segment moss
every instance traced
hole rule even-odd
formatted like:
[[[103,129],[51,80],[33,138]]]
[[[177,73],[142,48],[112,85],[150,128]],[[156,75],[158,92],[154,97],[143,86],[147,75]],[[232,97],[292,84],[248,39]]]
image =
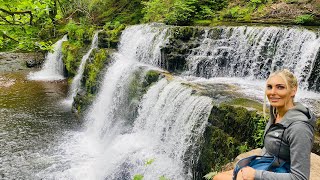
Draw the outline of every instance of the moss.
[[[76,113],[81,114],[86,111],[87,107],[92,103],[98,91],[99,80],[101,79],[103,70],[105,66],[106,66],[110,63],[111,59],[110,55],[112,51],[113,50],[103,49],[94,49],[88,59],[85,66],[83,76],[81,80],[81,83],[83,88],[83,92],[77,94],[73,105],[73,109],[78,111]]]
[[[103,31],[99,33],[99,42],[98,46],[101,48],[116,48],[120,38],[122,32],[125,28],[126,27],[125,25],[118,22],[107,22],[103,27]]]
[[[205,131],[204,134],[205,142],[202,147],[201,154],[198,165],[197,170],[198,173],[201,174],[200,177],[212,171],[219,171],[226,164],[234,159],[239,153],[240,152],[238,147],[242,144],[236,139],[225,132],[221,129],[215,126],[208,126]]]
[[[146,72],[145,71],[143,67],[141,67],[136,71],[134,73],[130,79],[130,83],[128,87],[127,93],[127,97],[123,103],[123,106],[127,106],[126,107],[123,113],[121,113],[121,115],[126,117],[122,119],[128,119],[128,123],[133,123],[136,118],[138,114],[139,101],[140,102],[142,97],[153,83],[158,81],[160,75],[160,71],[150,70]]]
[[[230,105],[225,104],[221,104],[220,107],[216,106],[213,107],[209,118],[209,122],[213,125],[224,130],[224,131],[237,139],[242,142],[248,142],[249,147],[254,147],[256,146],[256,142],[252,137],[257,129],[257,124],[261,118],[263,119],[261,115],[257,114],[256,111],[250,111],[246,108],[242,107],[238,107]]]
[[[320,132],[320,119],[319,117],[316,121],[316,130],[319,134]]]
[[[230,162],[239,154],[245,151],[262,146],[262,136],[266,123],[262,117],[256,111],[248,110],[247,108],[226,104],[222,104],[218,106],[213,106],[209,119],[209,125],[206,127],[204,135],[204,142],[202,146],[197,168],[196,171],[202,176],[211,171],[219,171],[221,167]],[[235,100],[235,102],[241,103],[245,101],[240,99],[239,100]]]
[[[75,76],[77,72],[77,70],[80,64],[81,60],[83,56],[87,51],[88,46],[83,44],[82,43],[78,41],[74,42],[73,42],[68,41],[64,42],[62,47],[63,61],[65,65],[66,75],[69,78],[71,78]]]
[[[86,65],[85,68],[83,77],[82,81],[84,85],[87,92],[88,93],[92,94],[96,94],[97,92],[97,82],[99,75],[99,74],[105,66],[107,64],[109,64],[111,59],[109,55],[110,55],[110,52],[108,50],[104,49],[94,49],[91,54],[89,60]]]
[[[261,114],[263,111],[263,104],[260,103],[256,101],[250,99],[244,98],[236,98],[231,101],[227,103],[229,104],[232,105],[240,106],[248,108],[251,108],[256,110],[260,112]]]
[[[316,24],[316,21],[314,15],[310,14],[303,14],[305,15],[300,15],[296,17],[294,21],[296,24],[311,25]]]
[[[153,70],[149,70],[146,74],[145,76],[145,80],[143,85],[145,86],[143,87],[147,87],[149,86],[153,83],[157,81],[158,81],[160,74],[160,72],[158,71]]]
[[[87,94],[82,96],[78,94],[77,94],[75,98],[74,97],[73,108],[72,106],[73,110],[74,111],[78,114],[76,115],[82,115],[82,114],[92,103],[95,97],[95,96],[91,94]]]

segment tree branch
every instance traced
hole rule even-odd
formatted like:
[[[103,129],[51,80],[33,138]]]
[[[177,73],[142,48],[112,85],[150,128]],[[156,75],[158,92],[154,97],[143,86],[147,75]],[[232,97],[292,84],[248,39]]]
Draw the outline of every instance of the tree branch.
[[[20,42],[19,41],[7,35],[3,32],[1,32],[1,33],[3,37],[3,38],[7,38],[16,42]]]
[[[13,11],[13,12],[6,10],[2,8],[0,8],[0,12],[1,11],[10,15],[13,16],[16,14],[29,14],[30,16],[29,24],[32,25],[33,16],[31,11],[30,10],[26,11]],[[11,24],[13,24],[12,22]]]

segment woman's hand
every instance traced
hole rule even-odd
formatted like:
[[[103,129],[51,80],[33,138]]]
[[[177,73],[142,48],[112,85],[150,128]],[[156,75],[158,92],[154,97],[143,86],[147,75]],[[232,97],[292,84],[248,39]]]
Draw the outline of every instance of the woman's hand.
[[[255,169],[252,168],[248,166],[243,168],[238,172],[237,176],[237,180],[254,180],[255,174]]]

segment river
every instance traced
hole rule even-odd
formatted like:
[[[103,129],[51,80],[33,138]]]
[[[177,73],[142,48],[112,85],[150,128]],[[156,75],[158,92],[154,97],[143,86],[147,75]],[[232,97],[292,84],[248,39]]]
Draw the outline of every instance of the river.
[[[35,175],[39,170],[43,169],[52,164],[52,158],[47,158],[52,156],[55,145],[67,131],[71,131],[78,128],[78,124],[69,108],[58,103],[66,97],[68,88],[66,81],[47,82],[35,81],[30,81],[25,78],[30,71],[17,71],[15,72],[0,73],[0,179],[36,179]]]

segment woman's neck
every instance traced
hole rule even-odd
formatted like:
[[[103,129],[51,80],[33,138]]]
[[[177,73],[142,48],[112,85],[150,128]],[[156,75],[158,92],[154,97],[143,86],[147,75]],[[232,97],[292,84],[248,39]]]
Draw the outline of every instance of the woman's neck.
[[[276,116],[276,121],[275,121],[276,123],[280,122],[283,117],[287,111],[293,107],[295,105],[292,103],[287,104],[286,106],[280,107],[276,107],[276,113],[277,111]]]

